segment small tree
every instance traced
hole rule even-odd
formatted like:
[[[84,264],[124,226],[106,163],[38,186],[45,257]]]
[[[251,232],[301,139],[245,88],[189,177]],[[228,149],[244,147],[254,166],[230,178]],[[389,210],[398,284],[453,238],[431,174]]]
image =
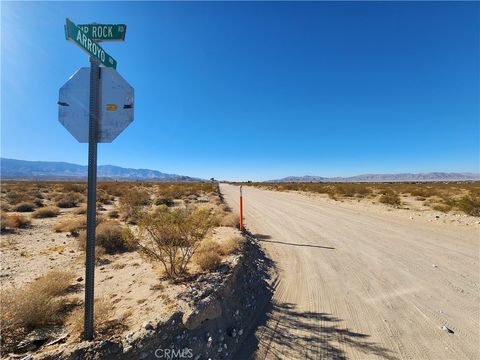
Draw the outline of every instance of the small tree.
[[[145,254],[155,260],[161,262],[168,277],[174,279],[187,272],[187,266],[202,240],[213,225],[212,219],[208,210],[197,208],[193,210],[186,210],[176,209],[171,211],[165,207],[159,207],[154,213],[143,213],[139,220],[139,236],[141,240],[139,246],[140,250]]]

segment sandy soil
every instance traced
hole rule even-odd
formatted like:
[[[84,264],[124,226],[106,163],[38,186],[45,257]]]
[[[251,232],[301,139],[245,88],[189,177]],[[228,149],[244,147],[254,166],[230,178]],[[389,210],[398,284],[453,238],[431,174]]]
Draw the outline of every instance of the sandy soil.
[[[144,323],[169,314],[186,304],[177,301],[177,296],[186,290],[187,284],[173,284],[164,278],[162,265],[147,260],[136,251],[111,255],[103,254],[95,267],[95,297],[109,299],[114,305],[116,316],[122,319],[124,334],[142,327]],[[0,284],[1,290],[7,292],[14,288],[20,288],[52,270],[66,270],[74,272],[78,290],[69,296],[73,298],[83,299],[85,268],[84,261],[85,253],[79,249],[78,239],[66,233],[58,233],[53,230],[54,224],[71,217],[75,208],[62,210],[58,218],[34,219],[28,228],[2,233],[0,244],[0,257],[1,261]],[[213,229],[210,237],[219,243],[241,235],[236,228],[219,226]],[[105,216],[115,205],[108,205],[99,213]],[[213,203],[198,204],[208,208],[214,208]],[[192,272],[202,272],[192,264]],[[229,262],[231,257],[223,260]]]
[[[250,340],[251,347],[256,348],[253,358],[265,359],[480,359],[479,342],[480,299],[479,258],[480,226],[476,218],[443,214],[430,211],[394,210],[379,205],[336,202],[318,197],[244,187],[245,222],[249,230],[255,234],[278,267],[279,276],[275,289],[272,303],[265,320],[260,324]],[[221,188],[229,205],[236,211],[238,207],[238,187],[222,184]],[[443,330],[441,326],[447,326],[453,333]]]

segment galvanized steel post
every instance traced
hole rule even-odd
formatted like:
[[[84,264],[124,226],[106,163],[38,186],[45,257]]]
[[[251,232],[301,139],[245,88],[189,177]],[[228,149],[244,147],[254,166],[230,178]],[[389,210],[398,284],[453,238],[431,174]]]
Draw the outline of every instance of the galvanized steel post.
[[[100,63],[98,59],[90,56],[90,84],[89,107],[89,137],[88,160],[88,182],[87,205],[87,224],[86,257],[85,290],[85,306],[84,329],[84,336],[86,340],[92,340],[94,335],[94,282],[95,260],[95,239],[96,217],[96,192],[97,170],[97,152],[98,130],[100,95]]]

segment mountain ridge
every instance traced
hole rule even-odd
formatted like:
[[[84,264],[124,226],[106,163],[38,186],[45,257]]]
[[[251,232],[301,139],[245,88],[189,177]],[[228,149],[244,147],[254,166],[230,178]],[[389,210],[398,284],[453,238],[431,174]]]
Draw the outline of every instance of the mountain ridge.
[[[308,175],[302,176],[289,176],[284,178],[266,181],[267,182],[398,182],[421,181],[467,181],[480,180],[480,174],[465,172],[430,172],[426,173],[405,173],[383,174],[364,174],[347,177],[325,177]]]
[[[83,180],[87,178],[88,166],[75,164],[66,162],[38,161],[32,161],[4,158],[0,158],[0,176],[3,180],[12,179],[28,179],[51,180]],[[97,168],[97,176],[99,180],[121,180],[126,181],[130,180],[159,181],[204,181],[201,179],[183,175],[164,173],[157,170],[125,168],[113,165],[99,165]]]

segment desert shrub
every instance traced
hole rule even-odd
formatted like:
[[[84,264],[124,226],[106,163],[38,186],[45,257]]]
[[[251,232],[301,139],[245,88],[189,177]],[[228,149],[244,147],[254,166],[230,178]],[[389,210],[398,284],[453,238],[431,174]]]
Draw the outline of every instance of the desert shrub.
[[[22,202],[15,206],[15,211],[20,212],[33,212],[35,208],[35,205],[32,203],[26,202]]]
[[[245,238],[240,236],[233,236],[222,242],[219,249],[221,254],[224,255],[229,255],[240,250],[245,241]]]
[[[380,196],[379,201],[382,203],[394,206],[400,206],[401,204],[401,200],[399,195],[390,190],[389,190],[387,191],[386,191]]]
[[[464,212],[469,215],[474,216],[480,216],[480,197],[464,196],[455,202],[456,207],[457,207]]]
[[[411,195],[425,198],[431,197],[437,195],[438,195],[438,191],[435,189],[431,187],[422,186],[418,186],[418,187],[413,188],[410,192]]]
[[[96,246],[102,248],[106,253],[111,254],[133,250],[135,246],[134,238],[131,232],[128,228],[123,228],[117,221],[103,221],[96,226],[95,239]],[[86,238],[86,232],[80,232],[79,245],[82,250],[85,250]]]
[[[207,271],[212,271],[217,269],[221,263],[221,256],[216,252],[199,252],[195,257],[195,262],[202,270]]]
[[[64,194],[57,199],[56,204],[58,207],[63,208],[71,208],[77,206],[80,201],[83,200],[83,196],[81,194],[74,192],[70,192],[66,194]]]
[[[79,216],[71,218],[70,218],[58,221],[53,227],[54,232],[69,232],[71,235],[75,236],[79,236],[80,231],[85,229],[86,227],[86,217],[84,216]]]
[[[21,202],[24,202],[32,200],[31,199],[29,195],[24,192],[10,191],[9,191],[5,196],[10,205],[15,205]]]
[[[2,310],[0,313],[0,317],[2,333],[2,350],[6,352],[13,350],[15,346],[29,331],[43,326],[61,324],[64,316],[64,306],[59,296],[65,294],[74,277],[73,273],[57,270],[49,273],[41,277],[29,284],[19,289],[13,289],[9,291],[2,292]]]
[[[129,187],[130,186],[126,183],[120,183],[116,182],[112,183],[100,183],[99,188],[103,190],[109,194],[113,196],[117,196],[117,197],[121,196],[127,192]]]
[[[431,207],[434,210],[444,212],[449,212],[452,208],[452,206],[447,204],[439,203],[434,203],[436,204],[432,204]]]
[[[8,212],[12,210],[11,206],[7,203],[2,201],[1,203],[0,201],[0,211],[3,212]]]
[[[101,202],[100,203],[105,205],[112,204],[113,200],[114,200],[114,196],[111,195],[106,191],[102,189],[98,189],[98,190],[96,193],[96,198],[97,202]]]
[[[38,198],[37,196],[33,202],[36,207],[43,207],[44,205],[42,198]]]
[[[4,217],[2,215],[2,229],[8,228],[12,229],[19,228],[25,228],[31,224],[31,220],[28,218],[22,215],[16,214],[9,214]]]
[[[100,246],[104,248],[107,253],[111,254],[122,251],[126,250],[126,246],[124,236],[124,232],[121,226],[116,222],[111,221],[107,221],[102,223],[97,226],[96,231],[96,243]]]
[[[111,210],[110,210],[108,214],[108,217],[113,219],[117,219],[119,216],[119,211],[115,209]]]
[[[174,204],[175,204],[173,199],[168,197],[163,196],[159,196],[155,201],[155,205],[164,205],[168,207],[174,206]]]
[[[221,218],[219,224],[220,226],[237,227],[239,226],[239,215],[234,213],[227,213]]]
[[[148,193],[143,190],[132,189],[124,194],[120,197],[120,211],[122,212],[122,216],[123,220],[127,221],[134,224],[137,222],[137,214],[139,213],[142,206],[150,205],[150,197]]]
[[[36,210],[32,213],[32,217],[35,218],[48,218],[55,217],[59,214],[59,210],[57,207],[49,206],[48,207],[44,207]]]
[[[64,192],[70,192],[85,193],[87,188],[86,184],[84,183],[63,183],[61,187],[61,191]]]
[[[78,208],[77,208],[73,210],[73,213],[77,215],[82,215],[86,214],[87,210],[87,205],[85,204],[80,205]]]
[[[201,241],[213,225],[213,220],[208,209],[198,208],[192,210],[176,209],[171,211],[165,207],[159,207],[154,213],[143,213],[139,221],[139,233],[141,241],[139,245],[141,251],[152,259],[161,262],[168,277],[173,279],[186,273],[188,264],[198,247]]]
[[[95,335],[98,336],[105,336],[112,335],[115,331],[123,328],[122,324],[115,316],[115,310],[112,302],[105,298],[97,299],[94,300],[94,313]],[[68,317],[65,322],[67,325],[69,332],[74,339],[78,339],[82,338],[84,329],[84,306],[82,305],[73,311]]]
[[[221,262],[221,249],[219,244],[215,241],[211,239],[206,239],[201,242],[193,258],[195,263],[204,271],[212,271],[218,268]]]

